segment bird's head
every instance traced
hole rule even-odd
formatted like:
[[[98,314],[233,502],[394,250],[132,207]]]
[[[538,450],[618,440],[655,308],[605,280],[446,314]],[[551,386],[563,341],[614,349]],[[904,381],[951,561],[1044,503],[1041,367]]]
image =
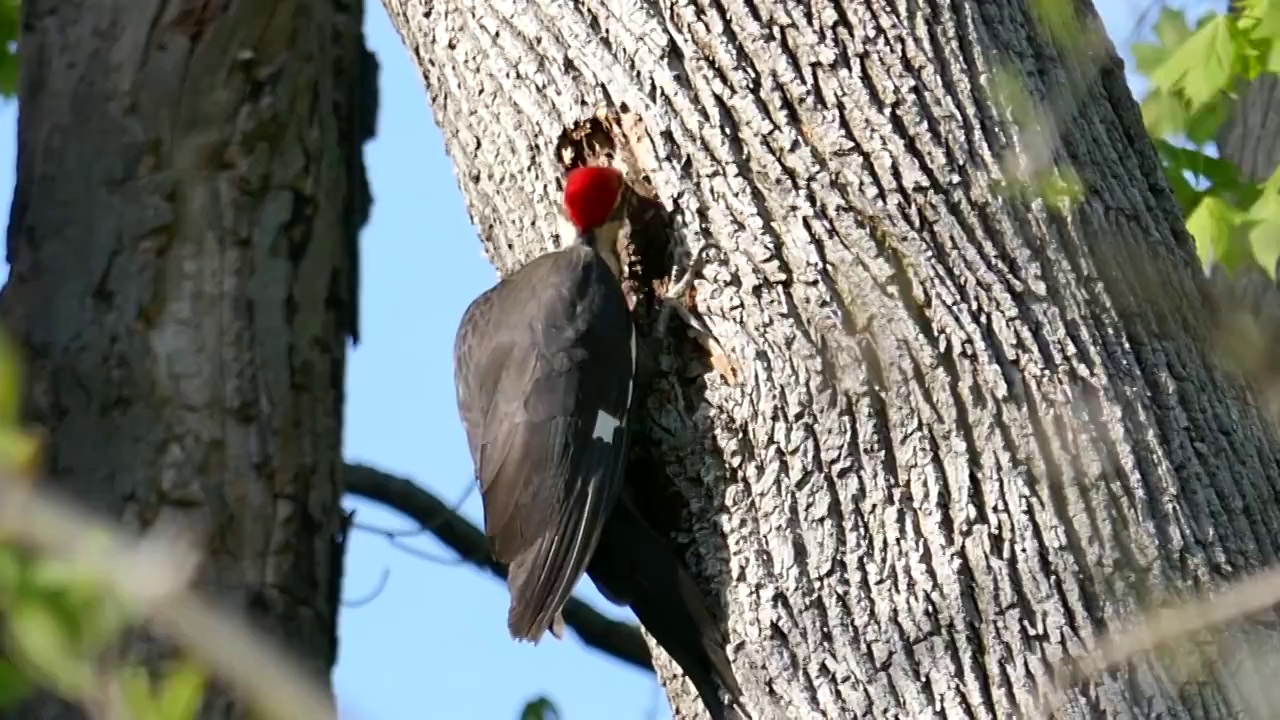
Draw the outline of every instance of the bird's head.
[[[567,174],[562,204],[565,217],[572,226],[577,241],[587,244],[598,252],[616,275],[620,276],[620,264],[616,245],[626,214],[630,192],[622,174],[614,168],[592,166],[574,168]]]

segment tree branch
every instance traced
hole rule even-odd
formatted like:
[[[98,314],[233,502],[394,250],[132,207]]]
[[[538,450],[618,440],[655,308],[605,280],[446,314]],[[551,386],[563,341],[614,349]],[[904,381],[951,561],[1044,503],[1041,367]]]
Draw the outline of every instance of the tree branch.
[[[453,511],[448,505],[408,479],[392,475],[365,465],[347,463],[344,468],[346,491],[353,495],[380,503],[412,519],[452,549],[464,560],[505,580],[506,568],[491,557],[482,531]],[[563,616],[566,623],[584,643],[617,659],[653,673],[650,651],[636,625],[609,619],[578,598],[571,598],[564,608]]]

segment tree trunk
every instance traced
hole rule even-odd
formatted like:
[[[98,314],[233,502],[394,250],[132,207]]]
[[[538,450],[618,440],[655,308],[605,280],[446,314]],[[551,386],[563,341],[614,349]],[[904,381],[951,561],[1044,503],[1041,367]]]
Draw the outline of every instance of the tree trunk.
[[[1280,164],[1280,75],[1273,73],[1263,73],[1253,80],[1241,83],[1237,90],[1238,96],[1230,115],[1219,130],[1216,139],[1221,157],[1230,161],[1240,169],[1243,178],[1256,183],[1264,182]],[[1237,14],[1243,10],[1241,3],[1234,0],[1230,4],[1230,12]]]
[[[1233,109],[1232,113],[1219,132],[1217,139],[1221,156],[1237,164],[1243,177],[1253,182],[1263,183],[1280,164],[1280,74],[1263,74],[1240,90],[1240,98]]]
[[[1099,40],[1088,58],[1054,48],[1024,0],[971,0],[919,4],[853,0],[800,4],[690,1],[672,4],[532,3],[384,0],[420,66],[468,207],[491,259],[505,273],[552,245],[554,198],[565,156],[607,140],[558,137],[604,103],[622,112],[619,122],[584,126],[610,132],[616,158],[662,203],[675,244],[713,246],[694,289],[698,309],[738,370],[738,383],[687,364],[689,344],[680,330],[664,345],[648,400],[650,430],[636,440],[637,451],[660,459],[689,503],[677,529],[692,536],[691,563],[723,597],[738,675],[754,717],[1041,717],[1060,662],[1095,648],[1104,629],[1125,624],[1140,610],[1213,587],[1275,561],[1280,548],[1280,450],[1243,385],[1215,354],[1201,271],[1115,55],[1090,7],[1085,22]],[[1260,620],[1148,657],[1068,689],[1061,717],[1265,717],[1271,679],[1252,659],[1276,646]],[[1047,158],[1074,171],[1086,192],[1071,208],[1026,198],[1021,172]],[[1040,126],[1020,129],[1001,98],[1006,70],[1042,108]],[[701,717],[697,699],[660,655],[655,658],[679,717]],[[642,332],[652,336],[653,251],[641,220]]]
[[[11,275],[1,303],[7,327],[24,346],[29,364],[28,415],[51,432],[49,480],[95,509],[140,530],[168,520],[196,527],[208,541],[200,586],[275,635],[326,677],[333,663],[342,534],[340,487],[343,385],[347,336],[354,330],[354,238],[369,209],[360,147],[372,131],[372,68],[363,40],[360,0],[196,3],[23,0],[17,184],[7,240]],[[13,714],[19,718],[80,717],[78,710],[42,697]],[[241,703],[220,692],[206,703],[204,718],[245,718]],[[135,657],[155,659],[170,652],[159,643],[139,638],[128,651]]]

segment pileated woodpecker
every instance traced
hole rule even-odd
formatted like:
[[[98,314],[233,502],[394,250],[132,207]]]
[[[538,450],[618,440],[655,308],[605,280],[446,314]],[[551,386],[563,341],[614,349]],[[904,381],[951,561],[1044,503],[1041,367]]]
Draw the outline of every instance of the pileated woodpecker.
[[[576,231],[573,245],[538,257],[478,297],[464,313],[455,342],[455,378],[459,408],[482,493],[485,528],[493,558],[508,565],[509,605],[508,626],[513,639],[538,642],[546,631],[563,637],[562,609],[584,570],[612,603],[630,605],[640,621],[689,676],[715,720],[727,718],[716,680],[737,699],[741,694],[724,649],[725,638],[700,591],[677,558],[623,496],[628,426],[636,364],[636,336],[620,281],[621,271],[616,245],[631,193],[618,170],[585,166],[571,171],[567,176],[562,209]]]

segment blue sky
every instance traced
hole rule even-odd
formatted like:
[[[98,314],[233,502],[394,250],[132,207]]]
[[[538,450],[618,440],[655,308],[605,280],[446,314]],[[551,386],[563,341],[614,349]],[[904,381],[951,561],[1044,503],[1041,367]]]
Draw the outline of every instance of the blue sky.
[[[459,317],[469,301],[496,280],[469,219],[417,73],[378,1],[368,1],[367,40],[380,61],[380,104],[377,136],[365,151],[374,194],[372,217],[361,238],[362,343],[351,355],[348,378],[345,451],[348,458],[409,477],[447,500],[463,497],[472,482],[470,462],[456,414],[452,384],[452,340]],[[342,610],[339,632],[340,654],[334,678],[343,718],[371,720],[515,720],[526,701],[544,693],[557,704],[565,720],[666,720],[671,714],[654,679],[582,646],[572,635],[564,642],[545,641],[537,647],[515,644],[506,636],[506,588],[494,579],[456,561],[447,549],[425,536],[406,541],[433,559],[410,556],[373,533],[355,532],[349,546],[344,596],[362,601],[387,577],[381,593],[367,604]],[[1118,46],[1122,49],[1146,4],[1145,0],[1099,0],[1095,3]],[[10,198],[13,184],[15,110],[10,103],[0,110],[0,189]],[[410,522],[371,504],[348,500],[363,525],[408,529]],[[632,617],[602,600],[588,581],[579,585],[580,594],[613,617]],[[461,509],[474,522],[480,518],[480,502],[474,492]]]

